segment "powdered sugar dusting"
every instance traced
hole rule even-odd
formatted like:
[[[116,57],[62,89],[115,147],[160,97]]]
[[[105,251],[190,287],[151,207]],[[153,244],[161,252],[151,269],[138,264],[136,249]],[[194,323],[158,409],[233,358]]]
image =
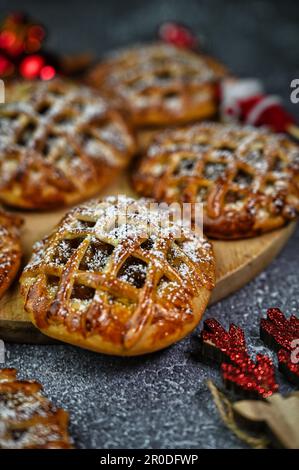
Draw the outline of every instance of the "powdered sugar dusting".
[[[41,386],[37,382],[23,381],[16,380],[16,371],[13,369],[4,369],[0,371],[0,449],[44,448],[51,444],[51,448],[70,448],[71,444],[67,432],[67,420],[62,418],[63,410],[59,410],[45,397],[41,391]]]
[[[21,170],[28,172],[29,189],[24,186],[28,179],[19,177],[18,190],[25,197],[35,189],[39,194],[48,188],[48,193],[59,192],[60,198],[64,190],[68,193],[84,192],[99,180],[102,172],[107,168],[116,169],[123,168],[127,163],[134,149],[133,139],[124,121],[118,113],[112,110],[101,96],[88,88],[57,79],[53,81],[32,83],[22,94],[17,102],[9,102],[1,107],[0,118],[0,177],[7,185],[16,184],[16,176]],[[19,85],[14,85],[17,91]]]
[[[134,181],[136,190],[141,194],[152,195],[155,199],[173,202],[203,203],[204,215],[207,233],[211,236],[222,237],[239,236],[232,228],[230,234],[228,228],[234,220],[234,227],[244,225],[246,219],[250,230],[259,233],[295,217],[299,210],[299,187],[298,176],[299,147],[285,136],[272,133],[265,129],[217,123],[202,123],[181,128],[163,131],[155,135],[154,140],[145,153]],[[241,236],[251,236],[244,227]],[[276,223],[272,222],[276,218]]]
[[[88,319],[88,334],[95,334],[98,322],[103,321],[105,325],[101,327],[101,334],[109,337],[112,325],[116,320],[125,333],[128,327],[128,320],[136,309],[151,305],[156,316],[166,321],[182,323],[188,320],[193,310],[192,303],[201,288],[211,289],[213,285],[214,263],[211,245],[198,233],[190,230],[171,217],[167,226],[162,223],[168,210],[155,207],[152,200],[141,199],[137,201],[125,196],[112,196],[102,200],[94,200],[70,211],[50,237],[36,246],[33,256],[22,277],[22,283],[27,289],[34,285],[39,272],[46,274],[46,282],[49,290],[49,301],[54,303],[62,295],[64,300],[54,320],[71,325],[72,331],[82,331],[82,317]],[[72,272],[73,285],[70,289],[68,276],[68,272]],[[90,312],[98,312],[93,320],[89,317]],[[123,340],[121,335],[119,341]]]

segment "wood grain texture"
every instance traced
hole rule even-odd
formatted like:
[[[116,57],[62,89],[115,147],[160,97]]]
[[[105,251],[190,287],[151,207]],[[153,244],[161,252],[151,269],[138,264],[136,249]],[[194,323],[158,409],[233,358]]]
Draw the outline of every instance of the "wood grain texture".
[[[271,262],[285,244],[295,229],[295,222],[281,229],[252,239],[236,241],[213,241],[217,270],[217,283],[212,295],[210,303],[214,303],[234,292],[249,282]],[[30,343],[49,343],[53,341],[39,332],[30,322],[28,316],[24,310],[19,292],[18,279],[0,301],[0,338],[7,341]],[[65,213],[66,208],[51,212],[24,212],[20,213],[25,220],[22,236],[22,243],[24,252],[23,265],[27,262],[31,255],[32,245],[51,231]],[[104,195],[123,194],[134,196],[126,178],[122,176],[108,189]]]

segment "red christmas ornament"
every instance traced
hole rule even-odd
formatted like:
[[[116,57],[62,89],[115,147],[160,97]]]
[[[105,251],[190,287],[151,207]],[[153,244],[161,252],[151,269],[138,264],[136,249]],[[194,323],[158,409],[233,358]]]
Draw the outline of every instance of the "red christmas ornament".
[[[6,30],[5,30],[0,33],[0,45],[1,49],[3,49],[9,51],[11,47],[12,48],[14,43],[16,39],[16,35],[12,31]]]
[[[267,319],[261,319],[260,326],[260,336],[267,346],[279,352],[277,354],[279,365],[279,369],[289,381],[297,385],[299,384],[299,320],[296,316],[292,315],[289,320],[285,316],[278,308],[272,308],[267,310]]]
[[[194,49],[198,47],[198,41],[196,36],[191,29],[181,24],[174,22],[166,22],[162,23],[158,29],[158,37],[163,41],[169,44],[175,45],[177,47],[190,49]]]
[[[38,78],[40,74],[42,68],[44,64],[44,59],[42,56],[38,55],[32,55],[27,57],[21,62],[20,67],[20,72],[23,77],[30,80],[33,79]]]
[[[290,382],[299,388],[299,353],[298,356],[295,352],[291,352],[281,349],[277,354],[279,365],[279,369],[287,379]]]
[[[43,80],[49,80],[53,79],[56,74],[55,68],[51,65],[45,65],[40,71],[40,78]]]
[[[32,53],[39,50],[45,37],[45,31],[43,27],[31,21],[26,15],[19,13],[15,14],[11,14],[5,19],[1,28],[0,37],[0,48],[6,51],[7,54],[13,57],[19,56],[23,53]]]
[[[232,364],[222,363],[221,368],[224,382],[227,388],[231,388],[236,391],[243,393],[247,396],[255,398],[259,397],[266,398],[277,392],[279,388],[278,384],[276,383],[274,366],[271,360],[268,356],[258,354],[256,358],[256,362],[253,362],[248,355],[246,351],[236,355],[231,355]]]
[[[294,315],[291,316],[289,321],[285,316],[278,308],[270,308],[267,312],[267,319],[261,319],[260,326],[260,336],[267,346],[276,351],[280,350],[282,348],[288,351],[293,351],[292,342],[295,340],[299,340],[299,319]]]
[[[225,361],[229,361],[232,354],[239,354],[247,351],[244,331],[236,325],[231,324],[228,333],[217,320],[211,318],[206,320],[204,323],[204,327],[200,336],[202,357],[215,361],[220,364]]]
[[[209,319],[204,322],[204,327],[200,335],[201,353],[202,358],[211,360],[221,365],[222,376],[226,386],[251,397],[260,397],[265,398],[278,391],[278,384],[276,383],[273,363],[267,355],[257,355],[256,362],[253,361],[248,354],[244,332],[241,328],[231,323],[228,333],[216,319]]]
[[[259,127],[260,126],[266,126],[275,132],[290,132],[292,126],[294,127],[295,121],[293,117],[284,109],[279,98],[271,95],[265,95],[260,81],[253,79],[248,79],[238,80],[229,78],[223,80],[220,86],[220,107],[222,118],[226,121],[238,122]]]
[[[53,65],[48,65],[44,57],[40,55],[30,55],[23,60],[20,65],[20,73],[25,79],[32,80],[32,79],[51,80],[56,75],[56,71]]]
[[[54,63],[51,60],[49,63],[49,55],[41,51],[42,45],[46,35],[45,30],[43,26],[32,21],[26,15],[19,13],[15,13],[6,17],[0,28],[0,77],[9,77],[19,73],[24,79],[34,79],[39,78],[43,80],[48,80],[54,77],[56,70]]]
[[[12,74],[14,70],[14,66],[12,62],[5,57],[5,56],[0,54],[0,76],[4,77],[8,76]]]
[[[239,122],[256,126],[265,126],[278,133],[284,132],[288,133],[299,140],[299,129],[295,124],[295,120],[293,116],[287,112],[277,97],[265,94],[260,81],[253,79],[236,79],[228,78],[223,80],[219,88],[216,92],[220,108],[220,113],[225,121]],[[198,48],[198,41],[196,35],[187,27],[181,24],[174,22],[166,22],[161,24],[158,30],[158,37],[165,42],[180,47],[190,49],[194,49]]]
[[[241,111],[245,123],[254,125],[258,127],[262,126],[266,126],[270,128],[275,132],[287,132],[290,125],[294,124],[295,122],[294,118],[283,108],[278,98],[271,96],[257,96],[246,100],[240,100],[240,107]]]

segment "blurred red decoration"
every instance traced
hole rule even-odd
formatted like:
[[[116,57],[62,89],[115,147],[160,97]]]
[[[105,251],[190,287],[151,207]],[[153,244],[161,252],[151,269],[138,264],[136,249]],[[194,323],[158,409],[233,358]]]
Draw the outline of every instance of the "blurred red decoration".
[[[17,56],[24,52],[30,53],[35,52],[41,48],[45,35],[45,29],[40,25],[36,24],[27,16],[21,13],[8,15],[1,26],[0,41],[0,48],[5,50],[10,56]]]
[[[50,65],[45,65],[40,71],[40,78],[43,80],[50,80],[55,77],[56,72],[54,67]]]
[[[245,100],[240,100],[240,105],[241,113],[245,122],[246,123],[254,125],[258,127],[264,125],[269,127],[275,132],[286,132],[289,126],[295,123],[294,118],[285,110],[280,102],[280,100],[274,97],[263,95],[259,95]]]
[[[0,27],[0,77],[4,78],[14,77],[20,74],[23,78],[30,79],[37,79],[48,80],[54,77],[56,73],[56,65],[49,55],[44,52],[42,48],[46,37],[46,32],[44,27],[32,20],[26,15],[22,13],[14,13],[7,16]]]
[[[12,74],[14,70],[14,66],[10,60],[9,60],[4,56],[0,54],[0,76],[5,77]]]
[[[289,321],[285,316],[278,308],[272,308],[267,310],[267,318],[260,321],[260,336],[267,346],[278,352],[279,369],[284,374],[287,379],[298,386],[299,384],[299,319],[294,315],[291,316]]]
[[[44,64],[44,60],[42,56],[38,55],[31,55],[25,58],[24,58],[20,65],[20,72],[23,77],[30,80],[31,79],[39,78],[40,72]]]
[[[170,44],[183,48],[194,49],[198,47],[198,41],[196,36],[190,28],[184,25],[174,22],[164,22],[159,26],[158,31],[158,37],[163,41]]]
[[[287,112],[283,106],[279,97],[265,94],[263,88],[262,84],[259,80],[253,79],[237,79],[227,78],[222,80],[219,89],[219,97],[220,113],[223,120],[230,122],[238,122],[259,127],[260,126],[266,126],[275,132],[285,132],[293,134],[295,131],[295,120],[291,114]]]
[[[276,383],[274,366],[269,356],[258,354],[255,363],[248,354],[244,332],[241,328],[231,323],[228,333],[216,319],[209,319],[204,322],[204,327],[200,335],[201,353],[201,358],[211,360],[221,365],[222,376],[226,386],[234,389],[250,397],[255,397],[266,398],[278,391],[278,384]]]

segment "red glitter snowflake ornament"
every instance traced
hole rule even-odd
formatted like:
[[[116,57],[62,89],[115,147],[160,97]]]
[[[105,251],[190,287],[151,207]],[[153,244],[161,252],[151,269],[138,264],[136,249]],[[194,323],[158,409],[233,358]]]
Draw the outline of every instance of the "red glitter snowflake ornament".
[[[215,361],[219,364],[230,360],[232,354],[237,354],[247,352],[247,350],[244,332],[241,328],[233,324],[230,325],[228,333],[217,320],[212,318],[206,320],[204,323],[204,327],[200,335],[201,349],[201,353],[202,357]]]
[[[299,340],[297,345],[298,352],[295,351],[291,353],[285,350],[281,349],[277,354],[279,365],[279,370],[283,373],[287,380],[299,388]]]
[[[258,354],[256,358],[256,362],[252,361],[246,352],[240,354],[231,356],[232,363],[224,363],[221,365],[221,369],[224,382],[227,388],[231,388],[235,391],[243,393],[247,396],[254,398],[261,397],[266,398],[277,392],[279,388],[275,378],[275,372],[273,363],[269,357],[265,355]]]
[[[196,49],[198,46],[198,40],[196,36],[189,27],[183,25],[176,22],[164,22],[159,26],[158,31],[158,36],[162,41],[173,45],[177,47],[189,49]]]
[[[272,308],[267,310],[267,318],[261,320],[260,327],[260,336],[267,346],[279,352],[277,354],[279,365],[279,369],[290,382],[298,386],[299,384],[299,320],[296,316],[292,315],[289,320],[285,316],[278,308]]]
[[[299,339],[299,319],[294,315],[291,316],[289,320],[288,320],[279,308],[270,308],[267,312],[267,319],[261,319],[260,326],[260,336],[267,346],[277,351],[282,348],[286,350],[290,351],[294,348],[291,345],[292,341]]]
[[[216,319],[209,319],[204,322],[204,327],[200,335],[201,353],[202,358],[211,360],[221,365],[222,376],[226,387],[230,388],[245,395],[246,397],[259,398],[266,398],[277,392],[279,387],[275,378],[275,370],[271,359],[265,355],[257,355],[256,362],[253,361],[248,354],[244,332],[241,328],[231,323],[228,333]]]

